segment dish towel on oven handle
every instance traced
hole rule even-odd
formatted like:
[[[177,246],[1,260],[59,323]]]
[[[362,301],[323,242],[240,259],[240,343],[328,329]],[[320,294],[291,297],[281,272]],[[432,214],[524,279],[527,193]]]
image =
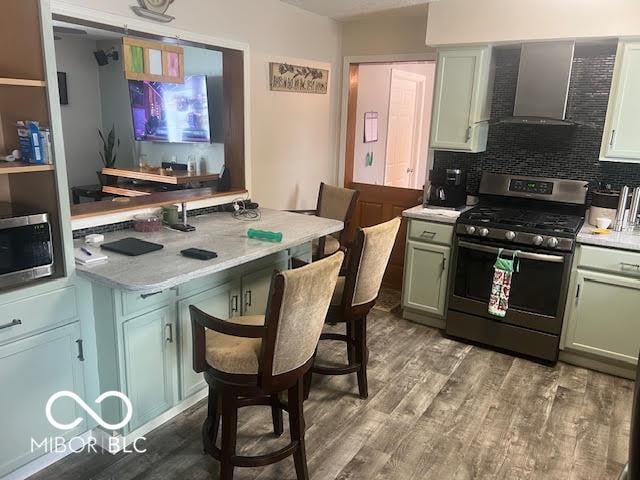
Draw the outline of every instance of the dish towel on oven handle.
[[[503,248],[499,249],[496,261],[494,265],[494,274],[489,302],[488,311],[490,314],[498,317],[505,317],[509,306],[509,299],[511,291],[512,275],[519,271],[519,261],[518,257],[519,251],[514,251],[511,259],[507,258],[502,258]]]

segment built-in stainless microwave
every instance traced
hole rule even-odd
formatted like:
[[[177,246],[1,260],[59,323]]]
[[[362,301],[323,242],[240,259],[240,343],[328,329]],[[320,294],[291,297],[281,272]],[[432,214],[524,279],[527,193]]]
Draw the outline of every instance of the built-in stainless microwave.
[[[9,203],[0,203],[0,288],[14,287],[34,279],[52,275],[54,268],[54,262],[51,231],[48,214]]]

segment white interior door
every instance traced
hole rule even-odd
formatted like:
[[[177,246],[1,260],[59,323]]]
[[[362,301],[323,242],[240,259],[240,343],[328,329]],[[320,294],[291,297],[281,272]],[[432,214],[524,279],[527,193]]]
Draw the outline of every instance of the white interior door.
[[[387,140],[384,185],[388,186],[406,188],[415,188],[416,174],[421,145],[421,137],[424,97],[425,76],[419,74],[393,69],[391,75]]]

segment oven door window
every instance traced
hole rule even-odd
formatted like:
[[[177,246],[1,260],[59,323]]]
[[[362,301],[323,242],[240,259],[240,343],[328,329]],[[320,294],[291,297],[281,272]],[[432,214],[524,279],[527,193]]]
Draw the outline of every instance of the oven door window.
[[[525,312],[550,316],[555,316],[558,310],[563,282],[565,264],[524,258],[519,258],[520,266],[519,272],[513,274],[509,303],[509,308]],[[494,265],[497,254],[460,246],[458,248],[457,269],[455,279],[454,292],[456,296],[466,299],[488,303],[494,271]]]
[[[0,230],[0,275],[52,264],[53,260],[51,251],[50,232],[48,224],[39,224],[37,225],[30,225]]]

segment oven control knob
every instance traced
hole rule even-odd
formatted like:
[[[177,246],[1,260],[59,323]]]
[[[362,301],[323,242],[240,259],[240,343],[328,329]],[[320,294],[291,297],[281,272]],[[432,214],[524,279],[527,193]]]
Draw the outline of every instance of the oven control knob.
[[[536,235],[534,238],[533,236],[532,243],[537,246],[543,245],[542,244],[544,240],[542,236],[539,235]]]
[[[485,237],[489,234],[489,230],[486,228],[481,228],[478,233],[479,233],[480,236]]]
[[[472,235],[475,233],[476,229],[474,226],[467,226],[466,229],[467,234]]]
[[[559,242],[557,238],[553,237],[552,237],[547,240],[547,246],[551,248],[555,248],[558,246]]]
[[[505,234],[505,238],[510,241],[515,239],[516,235],[516,233],[512,231],[507,231]]]

